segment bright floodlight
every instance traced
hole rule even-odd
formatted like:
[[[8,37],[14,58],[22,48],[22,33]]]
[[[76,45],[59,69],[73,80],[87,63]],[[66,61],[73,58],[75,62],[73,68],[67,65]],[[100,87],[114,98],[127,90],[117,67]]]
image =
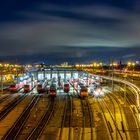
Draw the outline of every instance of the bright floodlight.
[[[94,91],[95,96],[99,97],[97,96],[103,96],[104,94],[104,92],[100,89],[98,89]]]

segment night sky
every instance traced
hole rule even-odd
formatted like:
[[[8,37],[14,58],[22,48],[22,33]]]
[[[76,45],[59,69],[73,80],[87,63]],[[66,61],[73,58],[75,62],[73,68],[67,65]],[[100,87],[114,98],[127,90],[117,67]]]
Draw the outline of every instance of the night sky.
[[[10,0],[1,0],[0,3],[0,61],[8,61],[12,63],[29,63],[44,62],[47,64],[54,64],[61,63],[67,61],[71,63],[89,63],[95,61],[109,62],[111,60],[119,60],[123,61],[132,60],[140,60],[140,0],[53,0]]]

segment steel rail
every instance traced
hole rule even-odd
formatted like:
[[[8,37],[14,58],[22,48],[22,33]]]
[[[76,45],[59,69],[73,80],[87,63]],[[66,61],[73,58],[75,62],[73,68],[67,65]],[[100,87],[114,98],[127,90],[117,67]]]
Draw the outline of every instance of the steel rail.
[[[45,129],[45,127],[48,123],[52,116],[54,112],[54,100],[51,100],[48,105],[48,107],[46,111],[41,118],[37,125],[28,136],[26,139],[29,140],[36,140],[40,135],[43,129],[44,127]]]
[[[109,135],[112,140],[114,140],[113,137],[112,131],[113,133],[113,131],[111,126],[105,115],[104,109],[103,108],[101,104],[100,103],[99,99],[97,99],[97,100],[99,104],[99,106],[103,115],[105,122]]]
[[[20,116],[14,124],[5,135],[2,139],[3,140],[9,140],[10,139],[15,140],[23,127],[23,126],[28,118],[30,114],[30,112],[38,101],[39,97],[38,99],[38,96],[34,96],[31,102],[30,103],[24,110]]]
[[[123,125],[123,115],[122,115],[122,110],[121,110],[121,107],[120,104],[116,96],[116,98],[114,94],[112,94],[112,96],[107,94],[108,97],[109,97],[110,100],[114,106],[114,104],[113,101],[112,101],[113,97],[114,97],[114,99],[115,101],[118,105],[120,111],[120,115],[121,115],[121,124],[122,124],[122,129],[125,134],[127,140],[128,139],[128,137],[124,128],[124,125]],[[112,97],[112,96],[114,96]]]
[[[87,118],[86,114],[87,112],[85,111],[88,111],[89,116],[88,114],[90,121],[91,135],[91,140],[93,140],[94,136],[93,138],[93,116],[91,108],[89,104],[89,102],[87,98],[85,99],[81,99],[82,108],[83,112],[83,116],[82,127],[83,127],[82,132],[82,140],[86,139],[85,138],[85,125]],[[85,108],[85,104],[87,108],[86,110]]]
[[[0,121],[5,118],[12,109],[16,107],[16,105],[22,101],[26,96],[25,94],[17,97],[5,107],[0,111]]]
[[[69,129],[68,140],[71,140],[71,125],[72,111],[72,99],[70,95],[68,94],[67,93],[65,105],[64,111],[63,115],[64,114],[62,119],[60,132],[59,135],[59,140],[61,140],[62,139],[63,131],[64,126],[67,121],[68,123]]]
[[[114,119],[108,107],[105,102],[106,101],[103,101],[105,106],[106,106],[106,108],[108,111],[113,122],[115,127],[118,132],[118,134],[119,134],[121,139],[123,140],[123,138],[120,132]],[[100,104],[102,107],[101,103]]]
[[[8,95],[0,98],[0,103],[4,102],[4,101],[12,96],[13,95]]]

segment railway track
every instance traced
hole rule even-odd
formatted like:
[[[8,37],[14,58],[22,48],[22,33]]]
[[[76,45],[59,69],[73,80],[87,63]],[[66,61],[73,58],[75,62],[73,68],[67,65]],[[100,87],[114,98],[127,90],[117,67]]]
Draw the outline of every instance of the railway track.
[[[12,140],[16,139],[25,122],[28,118],[31,110],[32,110],[33,106],[37,103],[38,99],[39,99],[38,96],[34,96],[31,102],[30,103],[25,109],[18,119],[14,124],[5,135],[2,140],[7,140],[12,139]]]
[[[27,139],[28,136],[36,126],[46,110],[46,109],[48,105],[48,98],[46,98],[39,96],[39,101],[38,99],[37,104],[34,105],[30,112],[29,116],[26,120],[21,130],[17,136],[16,139],[19,140],[23,140]]]
[[[114,140],[115,139],[124,140],[124,138],[118,128],[115,120],[112,114],[109,109],[106,105],[103,101],[101,101],[103,100],[98,98],[97,100],[102,113],[107,127],[108,133],[108,134],[110,137],[110,139]]]
[[[126,96],[124,92],[123,86],[120,86],[120,90],[118,94],[117,94],[120,100],[121,98],[122,102],[124,102],[128,105],[133,105],[137,106],[136,103],[136,97],[133,93],[133,91],[131,91],[127,86],[126,91]],[[111,92],[110,89],[109,92]],[[125,100],[126,100],[126,101],[125,102]]]
[[[127,93],[126,97],[127,95],[127,99],[130,104],[131,102],[131,105],[133,105],[137,106],[136,101],[137,97],[133,94],[133,91],[128,88],[127,87],[127,92],[125,93]]]
[[[18,96],[19,95],[10,95],[12,96],[8,95],[11,96],[1,102],[1,110],[6,107],[9,103],[13,102]]]
[[[6,117],[11,110],[15,107],[16,107],[16,105],[22,101],[26,96],[25,93],[24,95],[20,95],[17,97],[6,106],[0,111],[0,121]]]
[[[113,95],[111,94],[115,99],[123,110],[123,113],[125,118],[127,122],[124,124],[128,124],[126,125],[127,127],[125,132],[127,135],[128,139],[140,139],[139,128],[139,117],[136,112],[136,107],[130,99],[127,98],[131,98],[132,100],[134,96],[132,96],[132,99],[131,96],[132,95],[134,94],[129,94],[129,97],[125,96],[127,97],[126,100],[127,102],[123,105],[119,103],[120,101],[119,99],[118,101],[118,96],[117,96],[113,94]],[[124,101],[124,98],[120,99],[123,101]],[[119,96],[119,98],[121,97],[123,96]]]
[[[47,108],[45,113],[43,115],[39,121],[36,126],[28,136],[26,139],[27,140],[36,140],[41,134],[43,130],[50,120],[53,114],[54,110],[54,98],[50,100],[48,106],[48,108]]]
[[[6,96],[0,98],[0,103],[4,102],[5,100],[10,98],[12,95],[10,94]]]
[[[81,99],[81,103],[83,112],[83,116],[82,127],[82,134],[81,138],[82,140],[86,140],[86,135],[85,137],[86,133],[86,129],[90,127],[90,139],[93,140],[94,139],[93,130],[93,126],[94,128],[93,124],[94,124],[93,120],[93,116],[92,111],[90,107],[88,99],[87,98],[85,99]]]
[[[114,110],[112,114],[113,117],[114,115],[114,119],[118,128],[123,134],[122,134],[125,138],[127,140],[128,138],[128,133],[126,131],[127,129],[125,125],[123,125],[127,123],[123,121],[125,121],[122,110],[122,108],[119,101],[117,97],[113,94],[109,95],[111,94],[107,94],[107,96],[112,104],[114,109],[112,110]],[[118,107],[115,107],[115,103],[117,106]],[[107,107],[107,103],[105,103],[106,105]],[[110,111],[109,107],[108,108]],[[116,115],[117,113],[117,117]]]
[[[59,135],[59,140],[62,140],[63,138],[64,128],[68,128],[68,137],[64,139],[72,140],[70,139],[72,139],[71,134],[71,129],[72,125],[71,127],[72,117],[72,98],[69,94],[68,96],[67,94],[66,99],[64,113],[62,114],[64,114],[62,119],[60,132]]]
[[[128,104],[132,105],[136,105],[136,97],[133,92],[132,89],[130,89],[127,85],[126,90],[126,94],[125,96],[124,92],[124,88],[123,90],[124,86],[120,85],[121,89],[120,93],[123,99],[125,98],[126,95],[126,97],[126,101],[127,99]]]

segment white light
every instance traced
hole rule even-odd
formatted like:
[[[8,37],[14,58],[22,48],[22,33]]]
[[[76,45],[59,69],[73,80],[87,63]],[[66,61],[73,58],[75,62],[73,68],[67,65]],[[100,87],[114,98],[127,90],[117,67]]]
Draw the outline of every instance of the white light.
[[[103,96],[104,94],[104,92],[102,91],[100,91],[100,95]]]
[[[21,82],[23,79],[23,77],[20,77]]]
[[[104,92],[100,89],[96,89],[98,90],[94,91],[95,96],[99,97],[97,96],[103,96],[104,94]]]
[[[95,96],[99,96],[99,94],[98,90],[93,92],[95,93]]]

